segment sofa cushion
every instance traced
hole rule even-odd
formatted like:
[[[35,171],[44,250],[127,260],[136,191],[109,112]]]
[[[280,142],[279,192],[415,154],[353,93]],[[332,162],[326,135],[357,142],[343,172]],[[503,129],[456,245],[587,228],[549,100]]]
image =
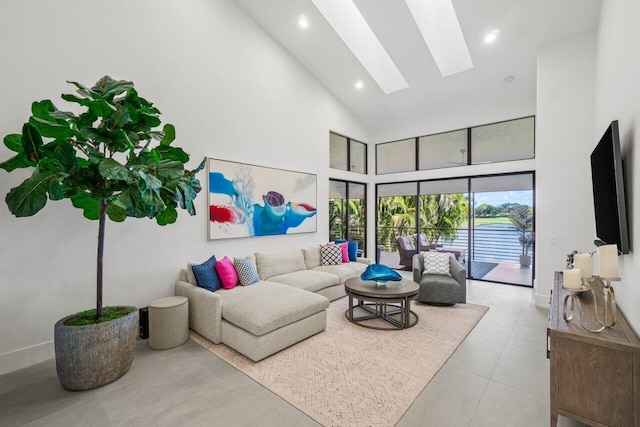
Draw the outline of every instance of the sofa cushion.
[[[255,335],[260,336],[284,326],[305,318],[328,308],[329,304],[328,298],[279,283],[260,281],[248,287],[237,287],[231,290],[219,290],[215,293],[220,295],[222,302],[222,315],[223,319]]]
[[[255,256],[257,270],[261,279],[266,280],[271,277],[296,271],[305,270],[306,268],[303,254],[301,250],[295,250],[293,251],[266,253],[256,253]]]
[[[357,277],[366,269],[367,265],[363,263],[357,262],[351,262],[338,265],[324,266],[320,266],[313,269],[312,271],[320,271],[333,274],[339,277],[340,283],[344,283],[348,279],[355,277]]]
[[[285,284],[291,286],[311,292],[316,292],[319,290],[336,285],[340,284],[340,280],[338,276],[326,272],[320,271],[304,270],[271,277],[269,281]]]
[[[313,247],[302,249],[303,254],[305,263],[307,269],[312,269],[321,265],[321,254],[319,246],[313,246]]]

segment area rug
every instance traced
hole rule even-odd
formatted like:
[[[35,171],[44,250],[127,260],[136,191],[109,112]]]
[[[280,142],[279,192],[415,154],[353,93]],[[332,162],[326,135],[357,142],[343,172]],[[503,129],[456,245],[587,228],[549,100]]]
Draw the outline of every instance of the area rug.
[[[343,298],[331,303],[328,312],[326,330],[256,363],[223,344],[216,345],[192,331],[189,337],[204,347],[308,415],[321,424],[329,426],[390,426],[396,423],[489,308],[472,304],[458,304],[452,307],[435,307],[412,301],[412,310],[420,317],[417,325],[406,330],[386,331],[372,330],[350,323],[344,316],[349,299]]]

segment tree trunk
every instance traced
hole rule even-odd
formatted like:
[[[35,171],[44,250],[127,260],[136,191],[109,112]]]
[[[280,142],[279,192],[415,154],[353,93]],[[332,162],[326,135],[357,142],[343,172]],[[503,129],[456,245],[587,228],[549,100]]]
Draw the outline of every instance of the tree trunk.
[[[102,297],[103,283],[103,263],[104,241],[104,236],[106,217],[106,199],[102,197],[100,209],[98,241],[97,260],[97,279],[96,302],[96,319],[102,317],[103,313]]]

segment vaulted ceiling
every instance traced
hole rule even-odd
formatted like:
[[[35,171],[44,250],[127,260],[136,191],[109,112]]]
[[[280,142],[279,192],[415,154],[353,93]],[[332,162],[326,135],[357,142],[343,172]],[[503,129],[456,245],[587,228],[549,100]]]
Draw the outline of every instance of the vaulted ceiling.
[[[439,70],[404,0],[352,0],[408,83],[409,87],[387,94],[381,89],[311,0],[234,0],[260,25],[314,75],[367,126],[373,130],[448,110],[453,111],[461,105],[481,106],[490,103],[499,103],[526,97],[534,97],[536,92],[536,58],[538,49],[542,46],[596,27],[600,8],[600,0],[451,0],[474,66],[468,70],[444,77]],[[494,30],[498,31],[496,40],[491,43],[485,42],[485,36]],[[298,23],[302,14],[306,17],[309,26],[302,28]],[[357,80],[363,81],[361,90],[354,87]]]

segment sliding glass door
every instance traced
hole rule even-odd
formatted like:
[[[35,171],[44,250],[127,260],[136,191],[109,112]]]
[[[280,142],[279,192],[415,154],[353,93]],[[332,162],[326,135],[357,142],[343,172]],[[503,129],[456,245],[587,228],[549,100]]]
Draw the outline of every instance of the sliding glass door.
[[[468,272],[470,278],[527,286],[532,286],[533,276],[534,233],[533,198],[534,179],[532,173],[470,178],[471,198],[473,207],[470,226],[470,255],[471,267]]]
[[[450,253],[465,267],[469,278],[518,285],[533,286],[534,244],[534,176],[531,172],[510,174],[376,185],[377,198],[376,227],[377,244],[383,248],[380,262],[395,268],[410,268],[412,255],[421,251],[434,251]]]
[[[356,241],[358,242],[358,248],[364,251],[366,247],[365,241],[366,237],[366,185],[359,183],[335,180],[329,180],[329,240],[342,239]]]

